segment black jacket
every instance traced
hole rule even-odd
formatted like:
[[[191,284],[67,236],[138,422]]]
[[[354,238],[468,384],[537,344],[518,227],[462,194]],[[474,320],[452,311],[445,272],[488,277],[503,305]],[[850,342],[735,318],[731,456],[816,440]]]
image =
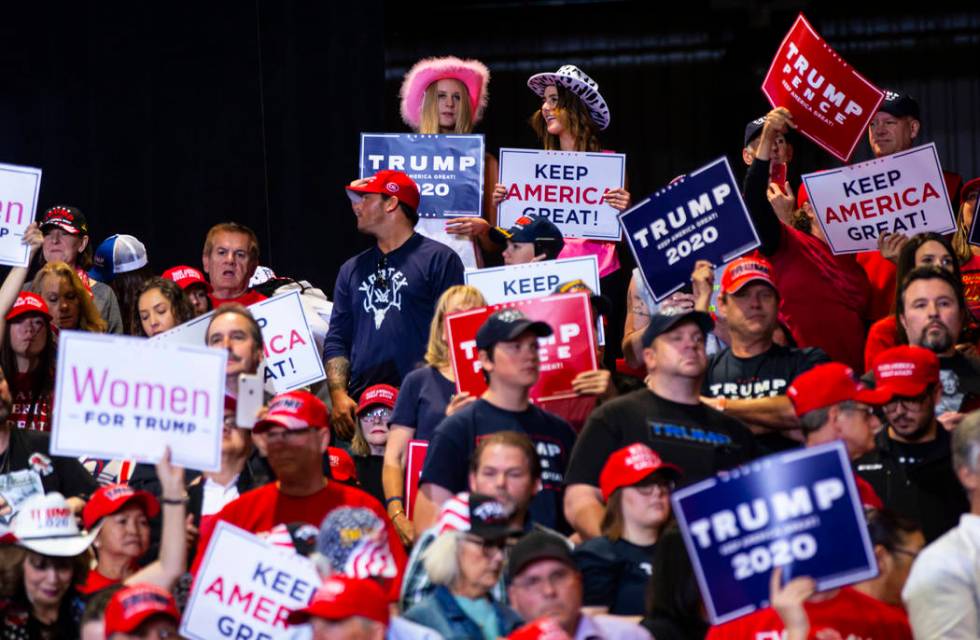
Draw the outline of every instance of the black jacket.
[[[931,542],[958,524],[960,515],[970,510],[965,493],[952,468],[949,434],[940,424],[937,428],[937,442],[932,454],[915,463],[902,462],[895,441],[888,437],[887,428],[881,430],[876,437],[876,449],[858,460],[855,465],[858,474],[871,484],[886,507],[917,520],[921,525],[927,542]]]

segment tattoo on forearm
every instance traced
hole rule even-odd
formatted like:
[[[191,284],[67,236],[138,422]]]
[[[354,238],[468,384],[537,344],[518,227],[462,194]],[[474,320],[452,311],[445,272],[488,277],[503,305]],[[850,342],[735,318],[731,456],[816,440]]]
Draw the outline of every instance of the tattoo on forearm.
[[[328,387],[330,391],[342,390],[346,392],[349,380],[350,364],[349,360],[344,357],[334,357],[327,361],[327,372]]]

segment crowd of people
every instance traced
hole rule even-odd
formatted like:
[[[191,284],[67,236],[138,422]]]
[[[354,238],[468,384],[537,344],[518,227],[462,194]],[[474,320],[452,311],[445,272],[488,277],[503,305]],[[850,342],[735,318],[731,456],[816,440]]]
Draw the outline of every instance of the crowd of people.
[[[49,207],[24,233],[32,264],[11,269],[0,289],[0,478],[5,486],[36,487],[27,499],[0,493],[0,638],[175,638],[218,522],[226,522],[309,557],[323,581],[307,605],[276,621],[283,638],[309,624],[314,638],[625,639],[820,637],[903,638],[980,638],[980,588],[975,567],[980,538],[980,421],[979,290],[980,249],[968,243],[980,182],[944,175],[959,225],[953,236],[883,234],[874,252],[834,255],[803,189],[788,179],[772,180],[771,166],[791,164],[800,138],[790,109],[777,108],[746,125],[743,198],[762,245],[725,266],[698,261],[688,289],[656,304],[639,269],[629,273],[621,243],[568,238],[546,217],[521,217],[511,229],[497,226],[496,207],[508,197],[492,153],[486,156],[485,218],[419,219],[420,187],[404,172],[386,169],[347,185],[357,231],[372,238],[372,246],[342,264],[330,300],[307,281],[279,276],[263,265],[257,234],[237,222],[216,223],[204,238],[201,265],[151,270],[147,248],[134,236],[114,234],[93,250],[86,215],[74,205]],[[820,593],[808,577],[771,576],[771,607],[712,628],[670,500],[674,490],[775,452],[839,441],[847,448],[878,567],[877,578]],[[175,465],[170,450],[157,463],[51,456],[49,436],[61,330],[154,337],[209,312],[205,345],[227,352],[220,470],[198,472]],[[619,300],[578,281],[562,283],[552,294],[589,293],[592,324],[624,317],[622,344],[596,346],[599,363],[623,351],[615,366],[576,373],[573,398],[536,402],[531,395],[542,370],[538,343],[557,329],[509,305],[490,313],[474,340],[487,390],[479,397],[457,390],[445,317],[487,305],[483,292],[464,283],[465,268],[525,264],[581,255],[596,255],[603,289],[627,291]],[[326,381],[268,397],[253,424],[240,424],[239,382],[263,369],[264,335],[248,305],[298,289],[323,357]],[[406,74],[400,97],[404,123],[422,134],[471,133],[488,107],[489,70],[476,60],[423,59]],[[573,64],[529,77],[528,87],[540,101],[529,122],[546,150],[598,152],[612,113],[596,82]],[[923,115],[912,96],[888,91],[867,133],[875,157],[902,152],[917,144]],[[368,568],[349,561],[351,533],[373,540],[386,560]],[[618,212],[630,208],[634,197],[625,189],[612,189],[603,200]],[[408,455],[416,443],[428,444],[421,470],[413,479]]]

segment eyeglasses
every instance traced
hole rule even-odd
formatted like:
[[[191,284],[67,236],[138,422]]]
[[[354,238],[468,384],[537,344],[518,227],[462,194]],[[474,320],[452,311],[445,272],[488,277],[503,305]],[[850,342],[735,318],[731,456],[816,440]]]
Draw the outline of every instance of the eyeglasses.
[[[841,411],[847,411],[861,413],[869,416],[873,415],[874,410],[873,407],[852,401],[845,401],[840,404],[839,407]]]
[[[361,415],[360,418],[362,422],[371,422],[385,424],[389,421],[392,411],[386,407],[379,407],[379,408],[369,411]]]
[[[921,410],[924,402],[928,397],[928,392],[919,396],[913,397],[894,397],[884,405],[887,409],[894,410],[900,406],[907,412],[917,412]]]
[[[506,538],[491,540],[485,540],[475,535],[467,535],[463,538],[472,544],[479,545],[484,555],[491,558],[495,553],[503,551],[508,545]]]
[[[309,433],[314,430],[311,426],[306,428],[290,430],[282,429],[269,430],[264,433],[267,443],[272,443],[287,440],[294,442],[299,441]]]
[[[376,268],[374,287],[378,289],[385,290],[388,288],[387,273],[387,254],[382,254],[378,261]]]
[[[560,585],[565,583],[572,577],[573,573],[571,569],[564,567],[552,572],[545,576],[531,576],[513,581],[513,585],[519,588],[532,590],[540,588],[546,583],[553,588],[557,588]]]
[[[636,485],[630,487],[644,496],[650,496],[654,494],[661,495],[669,495],[673,490],[676,484],[672,481],[668,481],[664,482],[656,482],[648,484]]]

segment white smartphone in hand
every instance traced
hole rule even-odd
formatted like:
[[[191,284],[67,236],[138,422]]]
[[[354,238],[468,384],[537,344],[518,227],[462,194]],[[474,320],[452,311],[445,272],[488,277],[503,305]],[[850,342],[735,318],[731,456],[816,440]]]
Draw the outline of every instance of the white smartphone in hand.
[[[239,374],[238,385],[238,395],[236,409],[236,423],[238,427],[251,429],[255,424],[258,412],[263,405],[263,381],[259,374],[244,374]]]

